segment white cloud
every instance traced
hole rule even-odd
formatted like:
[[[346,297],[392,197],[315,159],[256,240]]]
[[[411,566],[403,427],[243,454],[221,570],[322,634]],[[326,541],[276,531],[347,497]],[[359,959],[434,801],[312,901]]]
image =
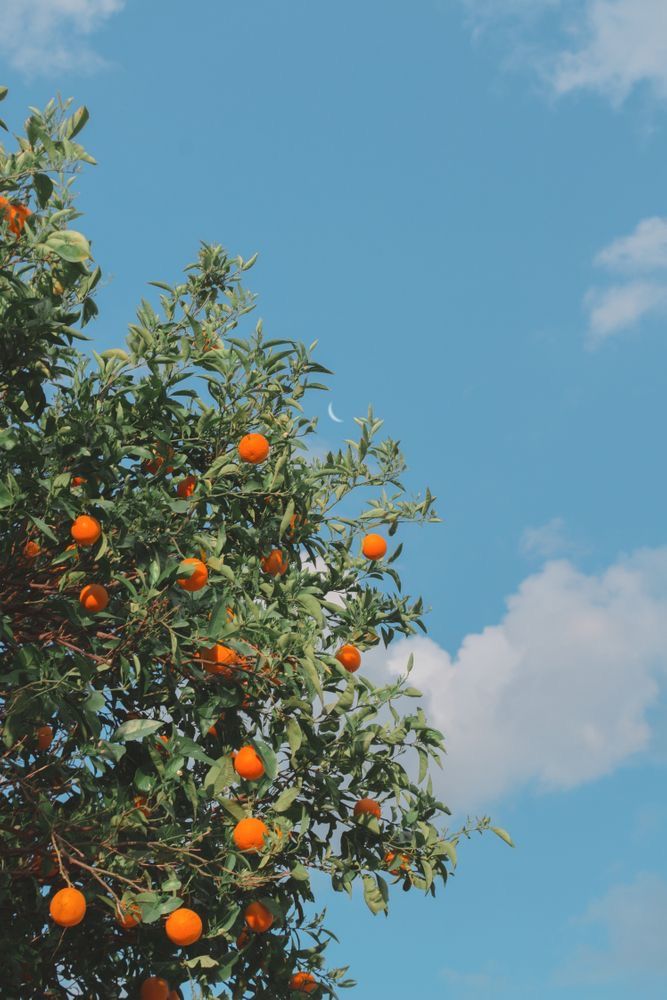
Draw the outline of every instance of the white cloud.
[[[100,28],[106,20],[125,6],[125,0],[0,0],[0,51],[7,59],[12,68],[29,75],[41,75],[66,71],[90,72],[104,65],[104,61],[89,44],[88,37]]]
[[[574,546],[567,536],[564,522],[561,517],[556,517],[543,525],[536,527],[529,527],[524,530],[520,540],[520,550],[526,555],[546,558],[564,554],[573,550]]]
[[[448,751],[444,772],[435,774],[443,797],[457,813],[490,808],[502,797],[526,787],[567,789],[609,774],[629,758],[647,748],[652,737],[647,713],[657,703],[667,670],[667,548],[641,551],[620,560],[599,575],[586,575],[567,561],[550,562],[539,572],[527,578],[507,601],[507,612],[500,623],[465,637],[454,657],[427,637],[403,640],[370,656],[392,674],[401,674],[411,651],[416,657],[411,680],[424,692],[430,717],[445,734]]]
[[[625,276],[625,280],[607,286],[590,288],[585,297],[585,306],[589,314],[588,343],[591,347],[597,346],[612,335],[637,326],[646,316],[667,314],[667,218],[653,217],[641,221],[631,234],[616,239],[596,255],[594,263],[614,273]]]
[[[667,98],[667,4],[662,0],[462,0],[476,29],[481,31],[492,22],[495,30],[500,23],[509,26],[511,33],[505,36],[524,62],[528,62],[557,96],[581,90],[596,91],[615,104],[622,103],[637,86],[646,85],[658,98]],[[538,30],[544,23],[542,38]]]
[[[562,985],[587,983],[591,984],[612,983],[620,985],[619,981],[628,976],[635,988],[644,976],[667,976],[667,951],[665,947],[665,927],[667,923],[667,881],[656,873],[641,873],[631,883],[612,886],[604,896],[590,904],[585,913],[574,921],[580,925],[588,925],[603,936],[604,946],[596,948],[581,946],[556,978]]]

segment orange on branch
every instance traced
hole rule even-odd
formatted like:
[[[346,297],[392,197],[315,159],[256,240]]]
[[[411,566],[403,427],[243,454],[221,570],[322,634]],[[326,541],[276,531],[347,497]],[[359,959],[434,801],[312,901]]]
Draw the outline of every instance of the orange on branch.
[[[41,553],[41,548],[39,544],[33,540],[28,540],[23,549],[23,554],[25,558],[31,560],[37,557]]]
[[[140,1000],[169,1000],[169,985],[167,981],[159,977],[150,977],[142,983],[140,994]]]
[[[138,904],[131,904],[127,906],[117,908],[116,913],[116,919],[121,928],[126,931],[135,928],[141,921],[141,910]]]
[[[86,901],[82,891],[72,887],[67,887],[58,891],[51,899],[49,908],[50,916],[57,925],[68,928],[78,925],[84,918],[86,911]]]
[[[410,866],[410,858],[408,854],[404,853],[400,853],[400,866],[395,865],[395,861],[398,854],[392,850],[386,853],[384,857],[384,862],[386,866],[395,870],[398,866],[403,871],[408,871]]]
[[[7,200],[4,196],[0,196],[0,209],[11,232],[17,237],[21,235],[27,218],[33,213],[24,204],[13,204]]]
[[[271,911],[260,902],[256,901],[249,904],[244,911],[244,919],[248,927],[255,933],[263,933],[269,930],[273,924],[275,919]]]
[[[378,802],[371,798],[361,798],[355,803],[353,811],[354,816],[370,815],[379,819],[381,816],[381,808]]]
[[[362,543],[362,551],[364,556],[371,560],[376,560],[380,559],[386,554],[387,548],[387,543],[383,536],[376,533],[370,533],[364,536]]]
[[[291,978],[289,982],[289,986],[292,990],[308,994],[312,993],[317,989],[318,983],[312,973],[308,972],[296,972]]]
[[[170,914],[165,925],[166,934],[172,942],[178,946],[187,946],[197,941],[202,936],[203,928],[201,919],[196,912],[185,907],[181,907]]]
[[[266,838],[269,834],[269,830],[266,824],[262,820],[252,817],[248,817],[239,821],[236,825],[232,835],[234,843],[238,850],[245,852],[258,852],[263,848]]]
[[[109,602],[109,596],[107,591],[104,586],[95,583],[85,585],[80,592],[79,599],[82,608],[89,613],[97,613],[105,610]]]
[[[240,441],[238,445],[238,452],[241,459],[246,462],[253,464],[257,464],[262,462],[269,456],[270,446],[268,440],[262,434],[256,433],[248,433]]]
[[[201,661],[201,665],[205,672],[223,677],[228,680],[234,678],[238,669],[246,665],[245,659],[234,650],[221,644],[216,644],[212,647],[198,650],[196,660]]]
[[[78,487],[86,483],[87,479],[82,476],[73,476],[71,479],[71,487]]]
[[[53,730],[51,726],[47,725],[39,726],[36,732],[37,738],[37,745],[39,750],[42,751],[46,750],[50,746],[53,739]]]
[[[265,767],[259,755],[253,746],[248,745],[241,748],[234,756],[234,767],[239,776],[249,781],[255,781],[260,779],[265,773]]]
[[[188,475],[178,483],[176,490],[178,496],[182,499],[188,498],[195,492],[198,480],[192,475]]]
[[[263,572],[275,577],[284,575],[288,567],[288,558],[278,549],[274,549],[266,556],[261,559],[261,567]]]
[[[348,672],[352,673],[359,669],[361,662],[361,654],[357,647],[351,644],[345,644],[340,648],[336,654],[336,658],[344,667]]]
[[[95,544],[100,537],[102,529],[100,523],[96,518],[89,515],[80,515],[74,521],[70,530],[72,537],[77,544],[83,546],[90,546]]]
[[[183,589],[189,592],[196,592],[203,588],[208,582],[208,570],[205,564],[201,559],[193,558],[188,558],[182,561],[182,566],[193,567],[193,573],[188,577],[182,577],[177,579],[178,585]]]
[[[151,812],[147,805],[147,798],[142,795],[136,795],[133,800],[135,808],[143,814],[146,818],[150,818]]]

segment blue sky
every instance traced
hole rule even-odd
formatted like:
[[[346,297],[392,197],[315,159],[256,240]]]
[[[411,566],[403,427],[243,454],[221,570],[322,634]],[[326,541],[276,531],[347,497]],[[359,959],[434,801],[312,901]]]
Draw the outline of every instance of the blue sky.
[[[106,275],[96,336],[99,347],[118,345],[149,280],[174,280],[204,238],[261,258],[249,277],[270,334],[320,341],[320,359],[336,371],[331,398],[343,425],[330,422],[320,399],[322,442],[337,444],[370,402],[408,454],[410,487],[428,485],[439,496],[443,525],[404,533],[403,580],[430,603],[430,640],[417,643],[415,676],[448,740],[449,758],[439,788],[457,816],[488,811],[517,840],[516,852],[490,836],[462,847],[457,875],[437,902],[398,894],[389,919],[371,917],[360,899],[326,898],[341,941],[332,958],[353,967],[359,1000],[397,1000],[411,992],[446,998],[626,998],[630,989],[651,1000],[667,994],[665,833],[667,598],[664,447],[667,298],[667,6],[663,0],[377,0],[158,3],[153,0],[0,0],[0,67],[11,92],[5,116],[18,126],[28,104],[43,104],[57,89],[91,108],[85,142],[100,162],[81,179],[83,224]],[[399,672],[409,651],[404,645],[374,669]]]

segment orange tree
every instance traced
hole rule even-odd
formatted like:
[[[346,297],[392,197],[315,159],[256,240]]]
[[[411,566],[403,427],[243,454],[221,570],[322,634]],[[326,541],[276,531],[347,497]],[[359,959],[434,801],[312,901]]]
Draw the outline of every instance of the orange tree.
[[[345,449],[319,457],[306,446],[315,426],[302,403],[328,373],[302,343],[264,339],[260,323],[243,339],[234,332],[254,303],[240,279],[253,262],[230,258],[219,246],[204,246],[176,286],[159,283],[159,311],[143,301],[124,347],[83,355],[75,344],[97,310],[93,297],[100,275],[86,238],[74,226],[73,182],[82,163],[94,162],[76,140],[88,113],[55,101],[30,116],[13,152],[0,147],[0,722],[2,739],[0,888],[3,996],[178,998],[183,987],[205,997],[331,996],[349,984],[345,969],[326,969],[324,954],[329,934],[315,910],[312,884],[349,892],[357,880],[373,913],[387,910],[392,883],[433,893],[447,879],[461,834],[490,825],[486,818],[453,834],[440,825],[448,811],[434,796],[428,767],[443,751],[442,735],[430,726],[406,677],[377,686],[364,673],[365,652],[422,627],[422,602],[401,594],[394,535],[402,522],[436,521],[431,494],[410,500],[399,482],[405,464],[396,442],[376,439],[381,424],[370,411]]]

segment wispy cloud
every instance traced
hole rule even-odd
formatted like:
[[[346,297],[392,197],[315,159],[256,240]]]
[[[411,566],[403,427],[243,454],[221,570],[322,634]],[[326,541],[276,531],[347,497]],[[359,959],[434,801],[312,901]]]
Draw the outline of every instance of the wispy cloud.
[[[562,986],[571,986],[611,984],[619,985],[626,980],[635,988],[641,985],[644,977],[667,977],[667,952],[664,945],[664,930],[667,925],[667,880],[655,873],[641,873],[630,883],[614,885],[600,898],[592,902],[584,913],[575,920],[585,934],[585,927],[591,927],[597,936],[602,936],[602,947],[581,946],[556,976],[556,981]]]
[[[587,342],[590,347],[596,347],[613,335],[637,326],[642,319],[652,315],[667,314],[667,218],[651,217],[640,222],[631,234],[618,238],[597,254],[594,264],[622,278],[604,286],[593,287],[586,293],[585,306],[589,315]]]
[[[520,550],[524,555],[542,558],[551,558],[555,556],[561,556],[575,551],[576,547],[567,534],[564,521],[561,517],[555,517],[545,524],[535,527],[527,527],[522,534],[520,541]]]
[[[478,32],[490,25],[505,25],[510,31],[505,37],[523,63],[528,63],[556,96],[582,90],[596,91],[617,106],[638,86],[646,86],[660,99],[667,99],[667,4],[662,0],[462,0],[472,23]]]
[[[64,72],[88,73],[105,65],[105,61],[90,44],[90,36],[101,28],[108,19],[124,7],[126,0],[0,0],[0,51],[13,69],[30,76]]]
[[[569,561],[548,562],[541,571],[527,578],[507,601],[507,611],[500,623],[466,636],[454,656],[426,637],[406,640],[371,654],[373,670],[402,674],[410,652],[416,656],[411,680],[424,692],[430,716],[445,734],[448,750],[444,771],[436,776],[440,793],[457,813],[486,808],[523,787],[562,791],[609,774],[631,757],[650,746],[649,711],[656,705],[667,676],[667,548],[642,551],[620,560],[599,575],[582,573]]]

